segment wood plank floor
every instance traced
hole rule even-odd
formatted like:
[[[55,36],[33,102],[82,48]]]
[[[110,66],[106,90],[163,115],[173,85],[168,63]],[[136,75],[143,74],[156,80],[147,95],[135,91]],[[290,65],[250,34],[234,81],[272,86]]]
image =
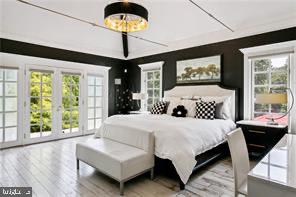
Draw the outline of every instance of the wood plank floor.
[[[0,186],[26,186],[33,187],[33,196],[39,196],[43,197],[52,196],[56,197],[69,196],[82,196],[89,197],[100,196],[104,197],[113,196],[119,196],[119,184],[115,181],[98,172],[88,165],[81,163],[79,173],[76,169],[75,146],[77,142],[85,141],[92,136],[86,136],[32,145],[2,150],[0,152]],[[217,196],[233,196],[234,187],[231,163],[230,158],[219,161],[194,175],[187,184],[185,190],[179,191],[177,182],[164,176],[156,175],[154,180],[152,181],[145,175],[140,176],[126,183],[125,196],[137,197],[172,196],[184,197],[191,196],[202,196],[206,197]]]

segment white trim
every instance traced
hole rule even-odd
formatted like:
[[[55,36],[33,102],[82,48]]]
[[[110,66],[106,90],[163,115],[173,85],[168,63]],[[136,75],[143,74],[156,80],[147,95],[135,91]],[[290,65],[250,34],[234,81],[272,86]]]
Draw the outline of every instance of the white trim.
[[[140,70],[144,71],[153,70],[162,69],[162,67],[164,63],[164,61],[158,61],[160,62],[156,62],[144,64],[137,65],[142,69]]]
[[[290,77],[290,81],[291,87],[290,87],[294,95],[295,99],[296,99],[296,44],[294,47],[294,53],[291,58],[290,63],[291,63],[290,70],[291,75]],[[294,106],[290,113],[291,122],[290,132],[296,134],[296,100],[295,101]]]
[[[241,49],[240,50],[244,55],[244,120],[250,120],[252,116],[252,105],[251,107],[252,99],[252,89],[251,91],[252,84],[250,80],[252,81],[252,68],[250,65],[250,58],[253,57],[269,55],[275,54],[286,53],[292,53],[291,63],[290,68],[290,82],[291,88],[295,96],[296,93],[296,56],[296,39],[291,41],[283,42],[279,43],[259,46]],[[293,109],[290,115],[290,120],[291,126],[290,124],[289,130],[293,129],[296,134],[296,109],[295,104]]]
[[[141,88],[140,92],[142,93],[146,93],[145,80],[146,80],[145,73],[145,72],[155,70],[160,70],[160,98],[162,98],[163,82],[163,67],[164,61],[158,61],[160,62],[156,62],[144,64],[138,65],[141,69]],[[147,110],[146,107],[146,98],[144,102],[141,101],[141,109]]]
[[[296,40],[293,40],[291,41],[284,42],[272,44],[259,46],[247,48],[239,49],[244,55],[249,57],[256,56],[261,56],[280,53],[285,53],[290,51],[294,51],[294,47],[296,46]]]
[[[12,54],[4,53],[0,53],[0,65],[6,67],[10,67],[19,68],[18,77],[18,97],[19,95],[18,104],[18,143],[11,144],[4,147],[10,146],[20,145],[26,143],[32,143],[39,142],[38,140],[34,141],[34,140],[29,141],[24,139],[24,135],[27,130],[28,116],[25,115],[25,108],[24,110],[25,101],[28,95],[25,88],[28,86],[26,78],[27,70],[30,68],[38,68],[47,69],[60,72],[63,71],[76,72],[81,73],[81,85],[87,84],[86,80],[88,79],[83,77],[89,73],[98,75],[103,76],[103,82],[104,86],[103,91],[103,114],[102,120],[108,117],[108,76],[110,67],[99,66],[95,65],[64,61],[41,58]],[[84,89],[86,88],[81,88],[80,92],[81,96],[81,105],[82,107],[80,117],[82,118],[87,116],[87,110],[85,110],[85,99],[88,91]],[[76,134],[76,133],[72,135],[86,134],[86,132],[82,129],[82,125],[85,130],[87,122],[81,120],[82,124],[78,126],[80,127],[80,132]],[[70,137],[69,135],[65,136],[59,135],[55,135],[52,139],[62,138],[66,137]],[[58,75],[54,75],[57,76],[54,80],[60,81]],[[55,102],[53,103],[53,107],[57,107]],[[27,139],[30,136],[26,136]],[[5,146],[1,146],[1,148]]]

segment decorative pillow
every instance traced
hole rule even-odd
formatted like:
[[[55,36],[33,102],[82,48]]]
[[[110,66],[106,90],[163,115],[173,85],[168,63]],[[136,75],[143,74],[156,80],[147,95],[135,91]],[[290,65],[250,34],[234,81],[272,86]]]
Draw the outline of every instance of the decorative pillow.
[[[183,105],[187,110],[188,114],[187,112],[187,117],[192,117],[194,118],[196,114],[196,101],[192,100],[181,100],[181,105]]]
[[[231,100],[231,96],[205,96],[201,97],[201,100],[205,102],[209,102],[214,101],[216,102],[216,118],[221,119],[231,119],[232,115],[231,114],[231,104],[232,106]]]
[[[166,114],[171,115],[173,112],[174,107],[175,107],[181,104],[181,98],[179,97],[167,97],[163,99],[168,102],[167,111],[166,109]]]
[[[224,119],[223,116],[223,107],[224,103],[222,102],[220,103],[216,103],[215,110],[215,119]]]
[[[172,116],[179,117],[186,117],[187,113],[187,109],[184,109],[186,108],[182,105],[178,105],[177,107],[173,109],[173,111]]]
[[[152,115],[153,114],[163,114],[165,110],[167,104],[166,103],[166,102],[161,101],[156,103],[152,106],[152,107],[150,111]]]
[[[195,117],[199,119],[208,119],[213,120],[215,117],[215,105],[216,105],[215,101],[208,102],[204,102],[202,101],[200,102],[196,102],[196,115]]]

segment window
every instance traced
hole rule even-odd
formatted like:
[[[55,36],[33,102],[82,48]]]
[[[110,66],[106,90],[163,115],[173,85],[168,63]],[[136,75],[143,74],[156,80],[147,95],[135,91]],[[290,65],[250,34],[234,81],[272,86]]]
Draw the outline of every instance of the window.
[[[147,94],[146,103],[146,109],[150,110],[151,106],[159,101],[160,101],[161,97],[160,78],[160,70],[154,70],[150,71],[146,71],[145,74],[145,89],[146,89],[145,93]]]
[[[17,141],[17,113],[18,109],[17,108],[17,83],[18,79],[17,75],[18,73],[17,69],[8,69],[0,68],[0,143],[3,142]]]
[[[164,62],[155,62],[153,63],[143,64],[138,66],[141,68],[141,92],[146,94],[146,98],[141,103],[141,108],[145,110],[150,110],[151,106],[162,99],[162,66]]]
[[[78,132],[79,130],[79,109],[80,91],[79,87],[80,81],[80,76],[76,74],[71,74],[63,73],[62,76],[62,127],[63,133],[69,133]]]
[[[92,130],[97,129],[100,127],[102,119],[102,109],[103,103],[102,105],[103,95],[103,77],[89,75],[88,78],[88,130]]]
[[[266,121],[270,114],[274,117],[278,117],[286,113],[287,109],[287,104],[256,104],[255,101],[256,95],[259,94],[272,92],[273,93],[285,93],[288,86],[289,88],[289,79],[290,57],[289,53],[284,55],[264,56],[251,59],[252,71],[252,96],[253,100],[252,109],[253,107],[252,113],[253,119],[261,121]],[[278,120],[278,122],[287,123],[289,118],[285,117]]]

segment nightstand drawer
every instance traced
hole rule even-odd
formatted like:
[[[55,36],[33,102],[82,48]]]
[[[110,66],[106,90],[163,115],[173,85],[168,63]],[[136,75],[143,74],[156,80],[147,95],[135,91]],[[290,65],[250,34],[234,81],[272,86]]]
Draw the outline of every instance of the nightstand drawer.
[[[264,145],[251,143],[248,143],[247,146],[249,151],[254,152],[261,152],[266,150],[268,148]]]
[[[265,131],[260,130],[256,129],[248,129],[245,131],[245,135],[246,141],[250,144],[256,144],[260,145],[265,146],[267,137],[267,132]]]

